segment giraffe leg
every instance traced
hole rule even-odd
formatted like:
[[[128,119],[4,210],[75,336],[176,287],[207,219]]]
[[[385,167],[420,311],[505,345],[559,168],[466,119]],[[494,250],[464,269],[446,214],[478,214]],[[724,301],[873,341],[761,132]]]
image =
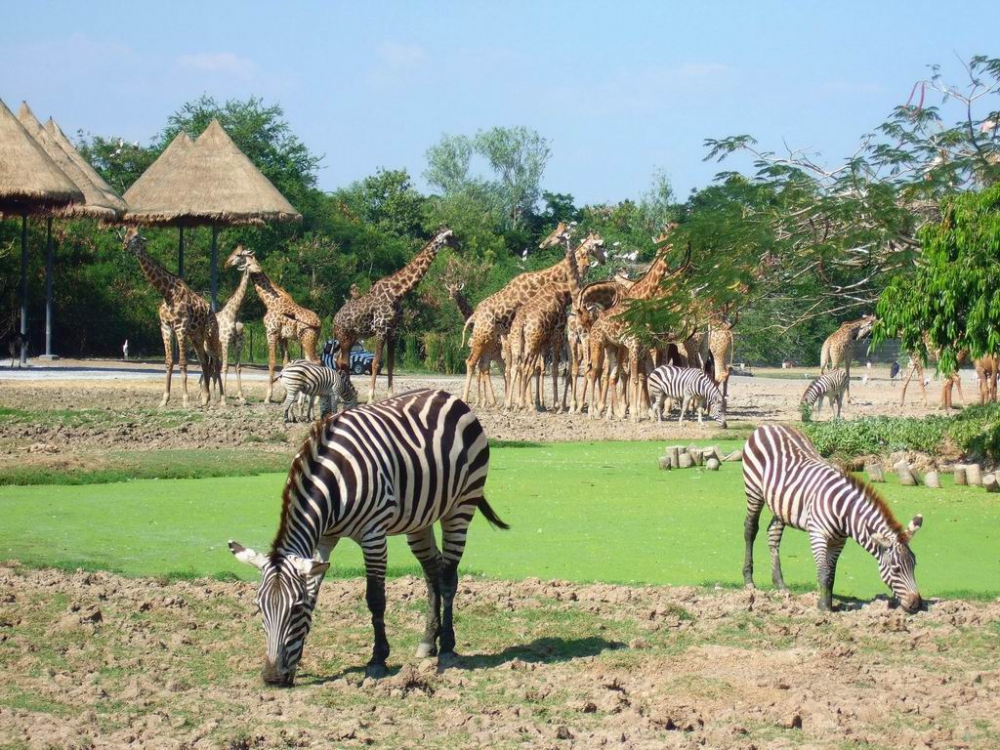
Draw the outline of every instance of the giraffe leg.
[[[376,340],[374,356],[370,381],[370,386],[368,403],[374,403],[375,399],[376,381],[378,372],[380,368],[385,344],[385,339],[377,335]]]
[[[187,361],[187,339],[182,328],[178,327],[175,331],[178,347],[178,352],[179,368],[182,378],[182,404],[186,409],[189,405],[188,384]]]
[[[264,403],[271,403],[273,392],[273,384],[275,379],[276,359],[276,352],[278,345],[278,334],[269,332],[267,335],[269,352],[268,355],[268,381]]]
[[[474,375],[478,378],[478,366],[481,355],[475,342],[470,342],[470,355],[466,360],[466,365],[467,371],[466,376],[466,380],[463,392],[463,400],[467,403],[469,403],[472,380]]]
[[[559,371],[561,362],[560,349],[558,341],[554,341],[551,345],[552,357],[552,390],[553,396],[552,407],[554,412],[559,413],[564,410],[565,402],[565,397],[560,404],[559,393]]]
[[[199,380],[199,388],[202,408],[208,407],[210,400],[210,384],[215,374],[213,370],[213,363],[211,358],[207,349],[207,342],[193,338],[192,342],[194,346],[196,358],[198,359],[202,374]]]
[[[164,346],[165,354],[165,390],[160,405],[161,408],[166,406],[170,397],[171,383],[174,364],[172,346],[172,339],[173,333],[171,328],[161,324],[161,334]]]
[[[440,580],[442,559],[436,543],[433,527],[429,527],[421,531],[407,534],[407,542],[412,552],[421,564],[424,574],[427,591],[427,610],[424,635],[415,653],[418,658],[436,656],[438,652],[438,640],[441,630],[441,599]]]
[[[393,378],[394,370],[394,359],[396,347],[396,339],[395,335],[388,336],[386,353],[387,365],[387,379],[388,397],[394,396]]]
[[[242,350],[244,343],[244,334],[240,331],[236,336],[233,343],[236,377],[238,393],[238,397],[241,404],[246,404],[246,398],[242,387],[241,376],[241,362]]]

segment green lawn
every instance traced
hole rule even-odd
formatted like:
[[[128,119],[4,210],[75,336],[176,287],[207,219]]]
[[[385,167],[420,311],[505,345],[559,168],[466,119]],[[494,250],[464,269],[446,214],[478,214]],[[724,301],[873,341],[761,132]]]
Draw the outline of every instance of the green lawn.
[[[741,584],[744,505],[740,464],[725,464],[717,474],[696,469],[662,472],[654,465],[665,444],[651,443],[580,443],[494,448],[487,491],[492,506],[513,528],[508,532],[493,531],[481,518],[474,523],[462,568],[493,577],[669,584]],[[230,537],[257,548],[266,548],[277,526],[284,474],[267,474],[249,477],[143,480],[101,485],[0,487],[3,521],[0,525],[0,558],[16,558],[28,564],[108,568],[133,575],[234,575],[253,579],[255,571],[234,561],[225,546]],[[900,520],[922,512],[926,521],[913,546],[919,561],[917,579],[925,596],[987,596],[1000,595],[1000,500],[976,488],[905,489],[890,483],[883,490]],[[855,545],[848,546],[840,563],[837,593],[865,597],[884,592],[874,561]],[[815,573],[805,534],[789,531],[785,536],[782,556],[786,580],[792,585],[812,590]],[[361,557],[357,546],[346,540],[334,554],[334,569],[345,575],[360,571]],[[392,539],[389,572],[396,574],[418,571],[403,539]],[[757,546],[757,585],[771,583],[764,528]]]

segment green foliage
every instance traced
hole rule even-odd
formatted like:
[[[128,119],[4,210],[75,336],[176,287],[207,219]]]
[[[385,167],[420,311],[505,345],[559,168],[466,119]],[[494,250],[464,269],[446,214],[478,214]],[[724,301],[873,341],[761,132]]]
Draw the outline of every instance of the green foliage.
[[[994,461],[1000,459],[1000,405],[970,406],[955,417],[931,416],[921,418],[907,417],[867,417],[850,421],[810,422],[802,428],[821,455],[847,461],[865,455],[886,455],[898,451],[916,451],[934,455],[951,455],[957,457],[956,451],[963,456]]]
[[[958,353],[967,350],[973,358],[1000,351],[1000,184],[979,193],[969,193],[947,199],[941,222],[925,225],[920,233],[923,249],[921,262],[912,273],[895,278],[882,294],[877,309],[879,319],[873,337],[876,341],[889,337],[899,337],[905,349],[919,352],[926,362],[927,353],[923,336],[927,335],[931,348],[940,349],[940,368],[946,375],[956,370]]]

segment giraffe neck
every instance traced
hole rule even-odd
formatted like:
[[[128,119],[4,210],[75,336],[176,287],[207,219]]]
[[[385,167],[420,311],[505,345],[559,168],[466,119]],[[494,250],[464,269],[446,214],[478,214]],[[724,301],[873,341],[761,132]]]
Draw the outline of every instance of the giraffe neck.
[[[428,245],[424,247],[408,264],[394,274],[380,281],[376,285],[387,289],[390,297],[394,299],[400,299],[414,289],[424,277],[437,254],[439,249],[439,243],[433,241]]]
[[[470,318],[474,311],[467,299],[459,290],[449,290],[449,295],[454,300],[465,320]]]
[[[628,290],[627,295],[630,298],[644,300],[652,298],[657,292],[662,281],[667,273],[668,267],[665,255],[661,253],[653,262],[646,274]]]
[[[164,268],[146,253],[142,247],[138,246],[133,249],[145,277],[159,292],[164,299],[170,298],[183,282]]]
[[[274,306],[279,305],[287,296],[283,289],[274,284],[263,271],[257,271],[249,274],[256,290],[261,300],[269,310]]]
[[[242,275],[239,285],[222,310],[218,313],[217,317],[231,321],[235,319],[244,300],[248,289],[249,273],[245,271]]]

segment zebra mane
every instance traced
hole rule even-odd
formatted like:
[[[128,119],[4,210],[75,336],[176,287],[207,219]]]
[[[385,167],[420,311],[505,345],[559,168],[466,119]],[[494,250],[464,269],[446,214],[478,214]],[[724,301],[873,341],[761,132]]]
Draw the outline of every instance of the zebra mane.
[[[296,480],[303,471],[310,454],[310,446],[314,441],[318,441],[325,428],[326,421],[315,421],[311,427],[308,435],[293,460],[289,472],[282,494],[282,507],[279,526],[274,539],[271,544],[270,555],[272,559],[279,555],[279,548],[286,537],[290,515],[295,501]]]
[[[844,478],[875,506],[882,517],[901,543],[907,541],[905,529],[895,517],[884,498],[879,494],[871,484],[850,473],[844,472]]]

